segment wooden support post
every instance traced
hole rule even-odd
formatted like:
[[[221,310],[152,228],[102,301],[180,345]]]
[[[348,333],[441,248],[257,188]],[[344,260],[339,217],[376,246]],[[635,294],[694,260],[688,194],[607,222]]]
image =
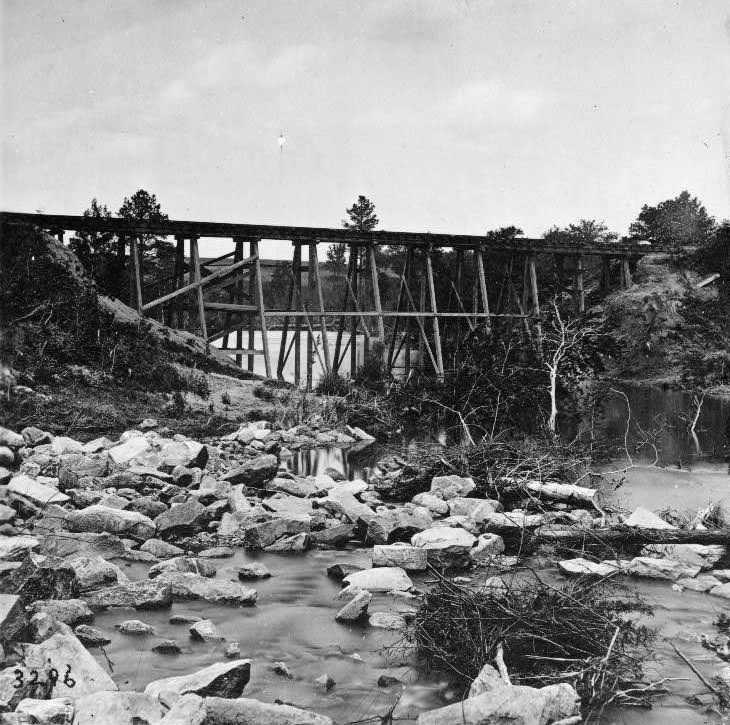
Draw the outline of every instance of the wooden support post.
[[[396,348],[397,337],[399,329],[400,318],[396,317],[394,322],[387,355],[387,369],[389,373],[395,364],[394,355]],[[404,296],[404,289],[405,280],[408,275],[409,256],[407,254],[405,259],[404,268],[400,283],[396,307],[397,312],[401,312],[402,303]]]
[[[486,282],[486,278],[483,260],[483,251],[480,247],[474,250],[475,256],[476,254],[479,290],[481,294],[483,309],[484,313],[490,313]],[[485,325],[488,332],[491,328],[490,319],[487,317],[485,320]],[[478,305],[474,311],[479,312]]]
[[[581,254],[576,255],[576,266],[574,284],[574,295],[577,314],[583,314],[585,310],[584,277],[583,258]]]
[[[184,271],[184,237],[178,235],[175,237],[176,247],[175,246],[173,290],[177,290],[184,286],[184,281],[183,277]],[[181,328],[183,324],[182,312],[182,308],[184,301],[182,297],[178,297],[171,302],[170,318],[173,327]]]
[[[303,309],[301,275],[301,244],[298,242],[294,242],[294,253],[293,257],[292,270],[294,282],[294,309],[298,311]],[[294,325],[294,329],[295,383],[298,386],[301,382],[301,317],[296,316]]]
[[[379,285],[378,272],[375,249],[375,245],[369,243],[368,247],[372,284],[372,288],[375,310],[377,313],[377,327],[381,350],[381,357],[383,360],[386,353],[385,344],[385,334]]]
[[[134,234],[131,238],[130,251],[130,281],[132,293],[132,306],[141,314],[143,306],[140,263],[140,258],[138,237]]]
[[[440,334],[439,320],[434,315],[433,320],[433,326],[434,344],[437,366],[437,377],[442,382],[444,378],[444,370]],[[426,250],[426,262],[427,280],[429,289],[431,312],[438,313],[433,274],[432,259],[432,246]]]
[[[622,289],[629,289],[632,285],[632,278],[630,266],[630,256],[627,254],[622,257]]]
[[[406,320],[404,333],[405,339],[405,364],[404,371],[407,378],[410,373],[411,369],[411,321],[408,317]],[[409,290],[410,296],[410,285],[414,263],[414,252],[412,247],[409,247],[406,253],[407,257],[407,273],[405,279],[405,285]]]
[[[265,309],[259,252],[259,239],[251,239],[250,244],[250,255],[256,259],[255,264],[252,270],[252,275],[255,280],[255,294],[256,302],[259,312],[262,341],[262,346],[264,354],[265,372],[267,378],[272,378],[267,326],[265,313]]]
[[[532,303],[531,314],[535,328],[538,356],[542,359],[542,331],[540,313],[541,315],[539,300],[539,292],[536,267],[535,253],[530,253],[528,259],[528,263]]]
[[[238,275],[231,290],[231,300],[239,304],[243,303],[243,277]],[[242,237],[235,237],[235,245],[234,260],[240,262],[244,257],[244,242]],[[237,349],[243,348],[243,334],[240,325],[236,331],[236,340],[235,345]],[[237,367],[242,367],[243,363],[243,356],[237,353],[235,359]]]
[[[463,283],[463,268],[464,250],[460,248],[455,250],[455,280],[450,282],[457,300],[457,309],[463,310],[463,305],[461,300]],[[462,329],[461,320],[457,318],[453,327],[454,337],[454,343],[453,366],[457,367],[461,360],[460,352],[461,330]],[[471,320],[467,319],[470,324]]]
[[[250,303],[255,299],[256,280],[256,273],[257,267],[254,266],[249,269],[247,290],[245,295],[239,302],[239,304],[244,304],[244,299]],[[247,339],[248,343],[247,347],[251,350],[255,349],[255,319],[252,314],[248,314],[247,319]],[[252,373],[254,372],[255,358],[253,354],[247,355],[247,370]],[[253,257],[253,249],[255,245],[255,240],[249,237],[249,256]]]
[[[344,352],[341,359],[340,353],[342,346],[342,341],[346,324],[346,316],[341,316],[339,320],[336,338],[334,355],[333,370],[335,373],[339,373],[339,368],[341,364],[341,360],[344,359]],[[348,265],[346,273],[346,282],[350,284],[352,276],[352,268],[354,261],[353,254],[354,246],[349,244],[349,256]],[[350,298],[348,293],[347,284],[343,287],[342,310],[348,311]]]
[[[421,325],[421,336],[419,337],[418,354],[418,360],[419,368],[423,371],[424,365],[424,344],[426,339],[422,324]],[[419,310],[421,313],[425,313],[426,305],[426,281],[424,277],[421,277],[420,282],[420,289]],[[434,369],[436,369],[436,364],[434,360]],[[424,318],[416,318],[421,320]]]
[[[357,334],[359,321],[357,316],[353,316],[351,322],[351,330],[350,334],[351,338],[350,351],[350,375],[354,378],[357,373]],[[352,269],[353,278],[352,279],[352,287],[354,291],[355,299],[355,303],[357,300],[357,295],[359,287],[359,267],[360,249],[356,244],[351,244],[351,255],[354,255],[354,261]]]
[[[284,369],[291,347],[287,348],[287,343],[289,323],[289,316],[285,315],[283,320],[280,347],[277,368],[277,376],[280,380],[284,380]],[[286,306],[287,310],[291,310],[294,296],[294,272],[292,267],[290,277]]]
[[[315,342],[308,314],[305,321],[310,332],[307,336],[306,357],[306,390],[313,390],[313,359],[315,346]],[[311,308],[316,293],[315,286],[316,283],[311,264],[311,244],[310,247],[310,262],[307,273],[307,288],[306,303],[304,303],[303,308],[308,313]]]
[[[324,305],[317,250],[317,242],[309,244],[309,276],[313,281],[309,288],[314,290],[319,311],[319,316],[321,335],[321,343],[323,350],[323,357],[325,365],[325,371],[329,374],[332,370],[327,331]]]
[[[195,235],[190,238],[190,251],[192,270],[192,281],[197,282],[201,280],[201,270],[198,243],[198,239]],[[199,286],[197,289],[197,296],[199,320],[199,325],[202,337],[207,339],[207,329],[203,287]]]

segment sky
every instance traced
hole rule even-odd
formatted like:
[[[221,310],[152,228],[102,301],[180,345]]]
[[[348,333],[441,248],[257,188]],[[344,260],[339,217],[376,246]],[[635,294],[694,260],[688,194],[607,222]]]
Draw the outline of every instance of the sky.
[[[730,217],[730,7],[729,0],[199,0],[0,0],[0,209],[79,215],[94,196],[114,210],[139,187],[154,193],[171,219],[339,227],[345,209],[362,193],[375,202],[382,229],[477,234],[513,224],[532,237],[583,218],[604,220],[610,229],[624,235],[644,203],[655,204],[687,188],[719,219]],[[267,256],[283,256],[284,245],[269,248]],[[277,137],[283,132],[287,141],[280,151]]]

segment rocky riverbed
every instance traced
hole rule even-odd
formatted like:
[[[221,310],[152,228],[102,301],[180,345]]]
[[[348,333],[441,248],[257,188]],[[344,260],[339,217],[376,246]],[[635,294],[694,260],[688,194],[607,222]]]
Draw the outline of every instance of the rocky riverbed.
[[[391,715],[399,721],[503,723],[517,717],[526,723],[580,723],[576,692],[568,685],[541,688],[511,687],[488,664],[469,692],[468,705],[448,703],[462,694],[419,673],[414,651],[396,645],[403,627],[431,583],[431,568],[495,588],[521,564],[515,543],[526,533],[594,531],[612,521],[595,503],[592,490],[521,480],[526,497],[541,504],[505,511],[502,502],[484,497],[474,480],[453,475],[433,478],[402,502],[404,472],[394,458],[368,480],[348,480],[337,470],[306,477],[293,474],[286,462],[298,450],[322,446],[363,447],[374,439],[361,429],[329,430],[316,424],[275,431],[267,422],[249,423],[218,440],[200,442],[159,429],[152,419],[114,441],[103,438],[85,443],[30,427],[19,432],[0,429],[0,635],[4,664],[0,674],[0,703],[7,723],[230,723],[253,722],[308,723],[348,722]],[[562,576],[628,576],[663,581],[668,592],[704,592],[722,608],[730,587],[723,546],[695,544],[650,545],[631,559],[555,558]],[[642,508],[614,522],[636,529],[661,530],[673,525]]]

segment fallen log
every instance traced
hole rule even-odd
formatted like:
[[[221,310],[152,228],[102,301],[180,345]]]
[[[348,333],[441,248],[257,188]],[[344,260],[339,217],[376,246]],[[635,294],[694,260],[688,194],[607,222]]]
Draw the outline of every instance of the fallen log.
[[[730,545],[730,528],[710,530],[660,529],[652,529],[624,526],[615,526],[590,529],[571,528],[562,530],[544,527],[531,533],[524,532],[536,543],[552,543],[575,546],[603,544],[635,545],[652,544],[719,544]]]
[[[524,483],[525,489],[535,495],[566,502],[571,501],[592,504],[597,503],[599,499],[599,491],[595,489],[580,486],[573,484],[565,484],[554,482],[542,482],[534,480],[529,480]]]

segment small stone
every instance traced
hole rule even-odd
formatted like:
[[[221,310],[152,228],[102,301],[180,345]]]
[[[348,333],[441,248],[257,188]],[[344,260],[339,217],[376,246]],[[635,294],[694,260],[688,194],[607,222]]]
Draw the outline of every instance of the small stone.
[[[271,573],[266,566],[258,562],[250,562],[250,563],[240,566],[238,572],[238,576],[240,580],[262,579],[271,577]]]
[[[223,635],[213,623],[211,620],[206,619],[202,619],[192,625],[189,629],[191,639],[206,642],[221,640],[225,639]]]
[[[139,620],[127,620],[116,625],[116,627],[122,634],[137,635],[147,635],[154,634],[154,628],[150,625]]]
[[[83,644],[87,646],[95,646],[108,644],[112,641],[110,637],[95,628],[85,624],[81,624],[74,628],[74,633]]]
[[[198,557],[205,558],[228,558],[234,555],[233,549],[229,547],[220,546],[222,547],[215,547],[203,550],[198,553]]]
[[[272,667],[272,671],[289,679],[293,679],[293,675],[290,671],[285,663],[280,661],[278,661],[273,663]]]
[[[236,659],[240,658],[241,654],[240,642],[230,642],[226,647],[224,652],[224,656],[229,659]]]
[[[170,624],[177,625],[190,624],[201,621],[201,617],[195,615],[177,614],[171,616],[168,621]]]
[[[339,610],[335,616],[335,620],[339,622],[354,622],[365,618],[367,614],[367,610],[372,598],[372,594],[368,591],[363,590],[358,593],[343,607]]]
[[[405,627],[405,621],[404,617],[398,614],[385,612],[376,612],[370,615],[369,622],[370,626],[383,629],[396,630],[403,630]]]
[[[152,650],[160,654],[178,654],[182,651],[180,647],[175,640],[171,640],[167,639],[169,640],[164,640],[153,646]]]
[[[325,692],[329,691],[336,683],[334,679],[325,673],[319,677],[315,681],[316,685],[325,690]]]
[[[327,567],[327,576],[334,579],[336,581],[342,581],[346,576],[363,570],[363,567],[347,563],[337,563]]]

